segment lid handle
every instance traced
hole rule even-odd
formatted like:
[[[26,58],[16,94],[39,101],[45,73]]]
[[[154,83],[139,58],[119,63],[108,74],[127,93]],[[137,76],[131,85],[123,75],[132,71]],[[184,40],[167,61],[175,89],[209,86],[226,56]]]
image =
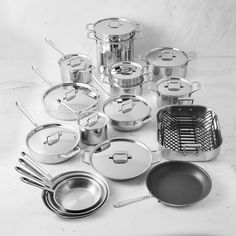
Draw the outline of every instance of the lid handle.
[[[179,79],[172,78],[170,79],[172,80],[168,81],[168,85],[167,86],[169,91],[179,91],[181,88],[181,83]]]
[[[117,152],[116,152],[112,155],[114,156],[109,157],[109,159],[112,159],[115,164],[124,164],[128,162],[128,160],[132,158],[128,153],[129,152],[123,151],[119,151]]]
[[[86,126],[91,127],[98,123],[99,117],[97,113],[95,114],[91,114],[89,117],[88,115],[87,122]]]
[[[82,61],[80,57],[75,57],[77,58],[71,58],[69,61],[71,67],[75,67],[81,65]]]
[[[117,74],[128,75],[134,74],[132,73],[136,71],[136,67],[128,65],[129,66],[123,66],[119,67],[119,68],[116,72]]]
[[[69,101],[75,98],[77,93],[78,93],[78,89],[75,88],[65,93],[65,97],[64,95],[63,100]]]
[[[62,133],[60,132],[55,132],[50,135],[46,137],[46,142],[45,140],[43,144],[49,144],[47,145],[51,146],[55,144],[59,141],[61,136],[62,136]]]
[[[133,100],[129,99],[129,100],[122,102],[121,107],[119,110],[120,111],[123,113],[127,113],[131,111],[132,111],[132,110],[135,105],[133,102]]]
[[[117,20],[111,20],[109,23],[109,27],[112,28],[118,28],[123,25]]]
[[[170,50],[162,50],[161,53],[161,59],[165,61],[170,61],[176,56],[174,56],[172,51]]]

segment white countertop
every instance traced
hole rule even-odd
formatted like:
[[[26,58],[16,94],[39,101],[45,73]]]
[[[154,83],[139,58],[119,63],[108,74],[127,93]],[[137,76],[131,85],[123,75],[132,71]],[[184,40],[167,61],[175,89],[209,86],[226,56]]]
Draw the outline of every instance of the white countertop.
[[[197,163],[209,173],[213,182],[213,187],[208,197],[194,206],[183,208],[172,208],[159,203],[154,199],[147,200],[118,209],[113,208],[112,204],[118,200],[144,195],[148,193],[145,184],[145,175],[133,180],[125,182],[116,182],[108,180],[110,188],[110,196],[106,205],[101,209],[89,217],[73,220],[65,220],[50,212],[44,205],[41,199],[41,190],[31,187],[20,182],[18,173],[14,170],[21,151],[27,151],[25,144],[25,135],[33,128],[31,124],[18,110],[15,105],[16,100],[21,102],[39,123],[46,123],[54,120],[49,116],[45,112],[40,99],[42,93],[47,87],[29,67],[35,63],[55,83],[60,82],[59,71],[56,60],[16,59],[0,60],[0,69],[1,73],[0,84],[0,115],[1,119],[0,126],[1,133],[0,138],[0,178],[1,186],[0,236],[53,235],[103,235],[142,235],[149,236],[160,235],[164,236],[215,235],[233,235],[236,229],[236,115],[235,103],[236,99],[236,58],[200,58],[189,65],[188,79],[192,81],[197,80],[203,83],[203,90],[194,94],[195,104],[201,104],[213,108],[218,115],[223,136],[223,143],[219,157],[211,162]],[[131,133],[119,133],[109,128],[111,138],[117,135],[128,136],[140,140],[152,149],[157,149],[155,120],[138,131]],[[46,169],[53,175],[72,170],[93,170],[87,165],[82,162],[76,157],[65,163],[54,165],[41,164]],[[154,105],[156,101],[155,94],[150,93],[147,99]]]

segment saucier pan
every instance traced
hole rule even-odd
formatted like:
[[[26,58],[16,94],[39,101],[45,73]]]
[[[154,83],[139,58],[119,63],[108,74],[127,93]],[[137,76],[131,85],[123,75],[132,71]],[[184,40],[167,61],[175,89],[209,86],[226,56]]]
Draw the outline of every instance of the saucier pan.
[[[212,182],[210,177],[207,172],[197,165],[191,163],[179,161],[169,161],[157,165],[152,168],[148,174],[146,181],[146,185],[149,191],[148,195],[115,203],[113,206],[117,208],[125,206],[142,200],[147,199],[154,197],[159,201],[169,206],[176,207],[180,207],[189,206],[194,204],[200,201],[206,197],[209,193],[212,186]]]

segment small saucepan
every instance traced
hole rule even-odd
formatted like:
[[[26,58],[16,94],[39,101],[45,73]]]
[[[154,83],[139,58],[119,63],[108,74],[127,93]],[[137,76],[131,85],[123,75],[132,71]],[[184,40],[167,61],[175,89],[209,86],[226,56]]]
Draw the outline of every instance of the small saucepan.
[[[35,174],[33,174],[24,169],[20,167],[15,167],[16,171],[31,178],[21,177],[21,179],[24,183],[32,185],[39,188],[43,189],[43,197],[47,194],[47,199],[50,203],[50,207],[47,205],[51,210],[60,215],[70,217],[74,217],[76,218],[85,216],[90,214],[101,207],[106,201],[108,197],[109,193],[109,188],[105,181],[100,176],[84,171],[80,171],[66,172],[58,176],[53,177],[40,167],[39,167],[37,163],[32,160],[28,154],[22,152],[23,160],[21,157],[19,160],[20,163],[29,170]],[[32,176],[34,177],[32,181]]]
[[[113,206],[117,208],[125,206],[145,199],[154,198],[158,199],[158,201],[163,203],[166,205],[174,207],[180,207],[189,206],[194,204],[204,199],[208,195],[211,190],[212,186],[212,182],[210,177],[207,172],[197,165],[188,162],[176,161],[169,161],[157,165],[152,168],[148,174],[146,180],[146,186],[149,191],[148,195],[115,203]]]
[[[82,83],[87,83],[91,82],[91,78],[92,70],[96,68],[92,65],[92,59],[88,56],[83,54],[77,53],[69,54],[65,54],[60,50],[58,48],[52,41],[46,38],[45,41],[48,44],[63,56],[59,59],[58,63],[60,67],[61,75],[63,83],[67,82]]]
[[[78,113],[71,108],[63,102],[62,101],[58,99],[58,102],[77,116],[77,123],[79,126],[80,133],[81,139],[82,142],[88,145],[96,145],[102,142],[107,139],[108,135],[107,130],[108,118],[104,113],[95,111],[86,112]]]
[[[16,102],[16,105],[31,122],[35,127],[34,129],[27,134],[25,141],[31,155],[39,162],[51,164],[60,163],[68,160],[81,152],[79,146],[80,136],[79,132],[70,126],[58,123],[50,123],[46,124],[38,125],[26,111],[19,102]]]

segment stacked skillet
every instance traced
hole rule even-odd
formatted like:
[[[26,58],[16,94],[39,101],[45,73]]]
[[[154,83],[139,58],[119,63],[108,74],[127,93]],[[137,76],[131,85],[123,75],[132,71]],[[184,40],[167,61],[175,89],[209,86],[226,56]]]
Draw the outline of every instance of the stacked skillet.
[[[140,200],[154,197],[165,204],[172,206],[189,206],[205,198],[211,190],[211,180],[209,175],[201,168],[189,161],[207,161],[215,159],[219,153],[222,140],[218,119],[213,110],[206,107],[193,105],[192,93],[201,89],[201,84],[197,82],[190,82],[186,80],[188,62],[196,57],[195,53],[186,53],[182,50],[176,48],[166,47],[152,49],[146,54],[146,58],[134,58],[134,41],[142,36],[142,27],[133,21],[122,18],[106,18],[92,24],[87,24],[88,36],[96,41],[97,53],[97,68],[100,78],[96,78],[93,73],[94,67],[89,56],[81,54],[65,54],[46,38],[46,42],[62,55],[58,62],[61,72],[63,83],[53,85],[35,65],[31,68],[50,86],[41,97],[46,112],[54,118],[67,121],[77,121],[78,127],[74,128],[60,123],[38,125],[17,101],[17,105],[35,127],[26,137],[26,144],[30,152],[30,156],[23,152],[19,161],[27,170],[17,166],[16,170],[26,177],[20,177],[23,182],[43,189],[42,196],[43,201],[47,208],[61,217],[70,218],[78,218],[87,216],[100,209],[107,201],[109,194],[109,186],[101,175],[114,181],[124,181],[140,176],[158,161],[153,157],[152,152],[146,145],[136,140],[120,137],[108,138],[108,125],[122,132],[140,129],[147,123],[155,118],[150,103],[143,97],[150,92],[154,92],[153,96],[157,95],[157,107],[160,108],[157,115],[157,139],[160,149],[161,156],[172,161],[154,165],[148,173],[146,183],[149,195],[121,202],[115,203],[113,207],[121,207]],[[64,173],[53,177],[40,167],[35,161],[52,164],[66,161],[77,155],[85,163],[91,165],[98,174],[78,170]],[[100,92],[93,85],[94,81],[109,98],[103,102],[103,113],[98,110],[98,104],[101,100]],[[85,152],[78,147],[80,142],[95,148],[90,152]]]

